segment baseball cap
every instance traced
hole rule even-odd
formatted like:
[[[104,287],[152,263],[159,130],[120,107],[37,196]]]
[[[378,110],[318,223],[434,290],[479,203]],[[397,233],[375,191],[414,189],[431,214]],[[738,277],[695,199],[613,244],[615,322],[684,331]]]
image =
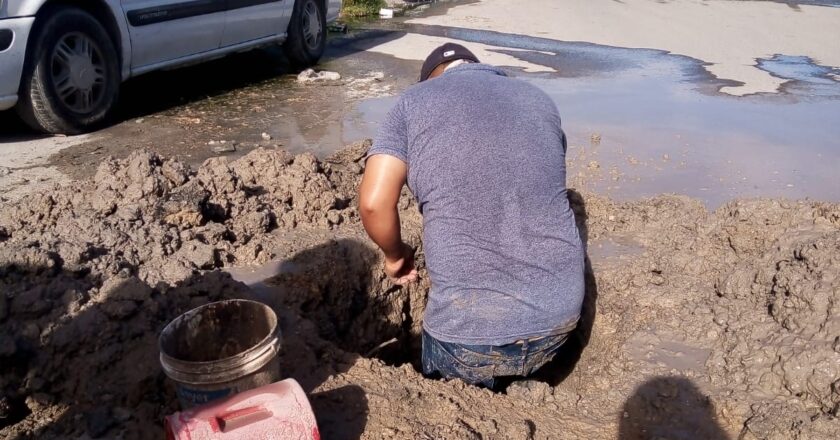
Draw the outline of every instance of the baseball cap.
[[[463,46],[455,43],[446,43],[433,50],[424,62],[421,69],[420,82],[427,80],[436,67],[444,63],[460,59],[468,60],[476,63],[480,62],[473,53]]]

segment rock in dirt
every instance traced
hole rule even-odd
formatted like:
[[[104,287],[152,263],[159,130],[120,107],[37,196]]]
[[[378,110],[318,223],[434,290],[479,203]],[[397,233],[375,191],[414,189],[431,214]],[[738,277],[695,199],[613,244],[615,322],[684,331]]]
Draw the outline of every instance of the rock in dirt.
[[[300,83],[313,83],[324,82],[337,81],[341,80],[341,76],[338,72],[324,71],[316,71],[313,69],[306,69],[300,73],[297,77],[297,81]]]
[[[236,151],[236,144],[232,142],[223,142],[215,145],[211,147],[211,150],[216,153],[228,153]]]
[[[553,394],[553,390],[547,383],[534,380],[520,380],[513,383],[507,387],[506,392],[508,395],[535,402],[545,402],[547,398]]]

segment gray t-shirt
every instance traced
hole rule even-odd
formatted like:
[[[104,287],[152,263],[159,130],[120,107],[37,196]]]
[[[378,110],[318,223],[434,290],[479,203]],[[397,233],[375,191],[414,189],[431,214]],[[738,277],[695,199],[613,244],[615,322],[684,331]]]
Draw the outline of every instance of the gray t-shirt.
[[[502,70],[484,64],[465,64],[446,71],[443,75],[408,88],[385,119],[368,155],[388,154],[403,160],[408,165],[408,185],[418,201],[424,223],[424,251],[432,285],[424,318],[424,329],[434,338],[448,342],[482,345],[503,345],[527,338],[557,334],[573,329],[580,314],[584,291],[584,257],[581,242],[566,193],[565,138],[557,108],[545,93],[523,81],[507,77]]]

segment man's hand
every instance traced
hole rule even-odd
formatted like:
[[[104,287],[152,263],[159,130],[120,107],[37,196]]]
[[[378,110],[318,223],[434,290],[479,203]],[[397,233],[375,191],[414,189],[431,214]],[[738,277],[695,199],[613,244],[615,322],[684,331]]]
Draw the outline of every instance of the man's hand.
[[[414,250],[406,244],[402,242],[400,257],[394,260],[389,260],[386,255],[385,262],[385,273],[393,280],[395,284],[401,285],[405,285],[417,280],[417,271],[414,265]]]

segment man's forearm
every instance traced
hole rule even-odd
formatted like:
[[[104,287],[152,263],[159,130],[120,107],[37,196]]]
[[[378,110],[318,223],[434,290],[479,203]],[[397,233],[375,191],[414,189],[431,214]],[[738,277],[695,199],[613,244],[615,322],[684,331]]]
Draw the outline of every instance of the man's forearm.
[[[400,229],[400,220],[397,208],[402,188],[406,180],[407,167],[403,161],[390,155],[379,154],[370,157],[366,163],[366,167],[359,191],[359,209],[363,224],[370,237],[383,251],[387,260],[394,262],[402,258],[403,253]]]
[[[370,209],[361,208],[361,216],[364,227],[371,239],[378,245],[385,255],[386,259],[393,260],[399,259],[402,255],[401,248],[402,244],[399,213],[395,205],[394,207]]]

